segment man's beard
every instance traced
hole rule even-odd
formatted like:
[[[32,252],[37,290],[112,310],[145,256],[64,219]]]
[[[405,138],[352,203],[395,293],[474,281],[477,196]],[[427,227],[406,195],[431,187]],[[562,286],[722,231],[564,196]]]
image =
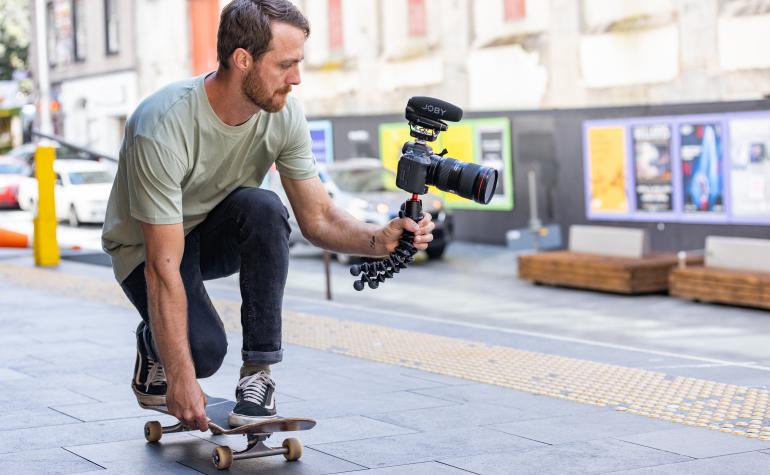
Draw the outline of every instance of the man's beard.
[[[289,85],[271,94],[264,86],[263,82],[259,76],[256,67],[252,67],[243,79],[242,84],[242,90],[244,94],[254,105],[267,112],[279,112],[284,106],[287,94],[291,91],[291,86]]]

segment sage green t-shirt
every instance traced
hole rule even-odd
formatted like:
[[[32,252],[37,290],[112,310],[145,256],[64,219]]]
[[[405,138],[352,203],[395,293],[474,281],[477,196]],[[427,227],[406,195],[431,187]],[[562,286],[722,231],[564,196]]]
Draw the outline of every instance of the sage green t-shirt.
[[[299,180],[311,178],[317,175],[308,126],[301,107],[291,96],[282,110],[275,113],[261,111],[239,126],[230,126],[221,121],[212,109],[204,88],[205,74],[194,78],[169,85],[145,99],[131,116],[127,124],[119,156],[119,165],[108,203],[102,237],[103,248],[111,257],[116,278],[122,282],[145,258],[144,241],[140,222],[152,224],[170,224],[183,223],[185,235],[205,219],[208,213],[230,193],[240,187],[258,187],[274,162],[281,176]]]

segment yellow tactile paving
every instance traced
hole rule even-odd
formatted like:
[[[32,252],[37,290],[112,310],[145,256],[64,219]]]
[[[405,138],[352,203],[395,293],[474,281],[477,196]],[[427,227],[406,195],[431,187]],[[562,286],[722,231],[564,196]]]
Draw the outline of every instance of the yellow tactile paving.
[[[576,402],[611,408],[628,413],[763,440],[770,440],[770,393],[765,390],[699,379],[667,375],[663,373],[478,343],[457,339],[313,315],[284,312],[284,342],[383,363],[391,364]],[[118,286],[113,282],[4,263],[0,263],[0,278],[25,286],[94,301],[130,307]],[[229,329],[238,329],[239,302],[219,300],[214,302]]]

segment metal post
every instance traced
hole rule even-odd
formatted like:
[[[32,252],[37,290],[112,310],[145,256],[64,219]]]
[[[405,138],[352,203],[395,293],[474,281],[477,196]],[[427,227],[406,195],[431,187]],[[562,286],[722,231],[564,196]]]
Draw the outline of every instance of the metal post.
[[[34,234],[33,245],[36,266],[58,266],[60,261],[60,256],[56,232],[57,223],[54,192],[55,182],[55,176],[53,165],[55,158],[55,148],[50,146],[38,146],[35,155],[35,174],[38,184],[37,212],[34,221]]]
[[[535,245],[535,250],[539,250],[540,236],[540,232],[542,225],[538,215],[537,190],[536,174],[534,170],[529,170],[528,175],[529,212],[530,216],[529,223],[529,227],[533,237],[533,241]]]
[[[324,268],[325,272],[326,292],[326,299],[330,301],[332,300],[331,288],[330,271],[330,252],[324,249],[323,254]]]
[[[36,76],[38,92],[38,110],[40,122],[38,128],[42,133],[52,133],[53,129],[51,120],[50,105],[51,100],[50,94],[49,64],[47,46],[48,48],[46,20],[47,9],[46,6],[46,0],[35,0],[34,6],[35,10],[35,28],[37,67]]]

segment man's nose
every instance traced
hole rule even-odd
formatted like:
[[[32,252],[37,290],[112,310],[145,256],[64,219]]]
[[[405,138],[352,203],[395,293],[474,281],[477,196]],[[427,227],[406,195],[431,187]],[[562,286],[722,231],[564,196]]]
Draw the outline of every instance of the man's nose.
[[[301,77],[299,67],[298,65],[295,65],[292,69],[287,78],[287,83],[291,85],[299,85],[301,82]]]

